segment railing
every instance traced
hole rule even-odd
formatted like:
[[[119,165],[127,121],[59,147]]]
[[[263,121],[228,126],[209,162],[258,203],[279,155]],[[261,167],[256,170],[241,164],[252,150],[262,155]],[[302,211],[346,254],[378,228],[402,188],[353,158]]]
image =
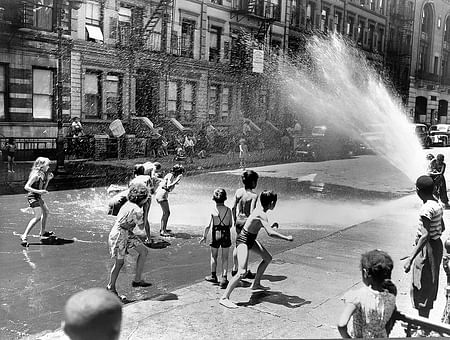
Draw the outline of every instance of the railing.
[[[244,14],[253,15],[260,17],[263,17],[267,19],[271,19],[280,21],[281,15],[280,6],[276,4],[272,4],[270,1],[264,0],[265,1],[257,0],[233,0],[232,5],[232,10],[240,12]]]
[[[56,145],[56,138],[35,137],[37,138],[14,138],[16,146],[15,160],[33,160],[40,156],[47,157],[52,157],[55,155]],[[0,142],[1,150],[4,147],[9,138],[1,137]]]

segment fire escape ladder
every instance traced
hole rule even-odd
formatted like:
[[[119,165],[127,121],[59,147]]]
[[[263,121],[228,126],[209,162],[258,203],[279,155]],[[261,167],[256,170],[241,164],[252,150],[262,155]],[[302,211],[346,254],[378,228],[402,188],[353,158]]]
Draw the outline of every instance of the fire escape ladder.
[[[143,31],[144,33],[143,35],[144,41],[148,39],[150,35],[151,34],[161,18],[168,8],[172,4],[172,0],[160,0],[160,1],[144,27]]]
[[[248,13],[253,13],[255,12],[256,2],[258,0],[249,0],[247,6],[248,6],[247,9]]]

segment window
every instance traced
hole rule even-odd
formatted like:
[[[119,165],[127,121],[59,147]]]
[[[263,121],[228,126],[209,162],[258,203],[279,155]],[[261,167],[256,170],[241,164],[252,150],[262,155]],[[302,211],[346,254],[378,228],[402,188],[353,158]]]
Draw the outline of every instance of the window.
[[[54,75],[52,70],[40,69],[33,69],[33,118],[38,119],[52,119],[52,113],[54,93],[53,94],[54,84]]]
[[[170,117],[176,117],[177,107],[178,83],[174,81],[169,81],[168,86],[168,112]]]
[[[120,44],[124,46],[128,45],[130,41],[132,12],[130,8],[120,7],[119,10],[119,18],[118,16],[119,24],[119,38]]]
[[[210,40],[209,57],[209,61],[214,62],[218,62],[220,59],[221,36],[222,29],[223,28],[215,26],[211,26],[210,31]]]
[[[0,119],[5,119],[6,115],[6,66],[4,65],[0,65]]]
[[[84,108],[85,114],[87,118],[101,118],[101,93],[100,78],[100,74],[91,72],[87,72],[85,76],[85,99]]]
[[[209,89],[209,107],[208,112],[210,119],[214,119],[217,115],[217,110],[219,102],[219,89],[218,85],[211,85]]]
[[[218,4],[218,5],[222,5],[223,4],[222,0],[211,0],[211,3]]]
[[[347,28],[347,32],[346,30],[347,35],[351,38],[353,37],[354,27],[354,18],[352,17],[348,17]]]
[[[54,0],[41,0],[34,4],[33,15],[33,26],[39,29],[50,31],[52,31],[53,27],[53,12]]]
[[[191,116],[194,110],[194,84],[189,82],[186,82],[184,86],[183,104],[183,108],[185,115],[185,117],[188,121]]]
[[[230,91],[228,87],[223,87],[222,89],[222,93],[221,112],[221,116],[223,119],[228,117],[229,115],[229,105]]]
[[[107,75],[105,83],[106,107],[107,119],[115,119],[120,118],[121,114],[121,78],[117,75]]]
[[[103,41],[103,34],[101,28],[101,7],[99,3],[93,1],[89,1],[85,4],[86,12],[85,18],[86,26],[86,39],[92,41]]]
[[[192,58],[193,58],[194,44],[195,21],[183,19],[182,23],[181,34],[181,55],[185,57]]]

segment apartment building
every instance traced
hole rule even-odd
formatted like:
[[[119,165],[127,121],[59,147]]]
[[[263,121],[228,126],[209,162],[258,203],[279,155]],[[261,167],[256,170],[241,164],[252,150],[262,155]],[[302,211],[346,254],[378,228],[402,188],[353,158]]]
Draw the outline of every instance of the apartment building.
[[[450,68],[449,64],[450,46],[450,4],[445,0],[429,1],[421,1],[391,0],[392,18],[389,30],[389,40],[387,57],[388,65],[391,69],[394,79],[407,107],[411,121],[429,124],[444,123],[450,123],[450,118],[448,114],[448,103],[450,99]]]
[[[99,0],[0,0],[0,134],[7,136],[53,137],[57,134],[57,123],[61,116],[66,126],[72,117],[80,117],[87,133],[99,133],[107,130],[110,122],[117,118],[125,121],[134,116],[144,116],[157,123],[165,118],[174,118],[184,125],[193,127],[204,121],[219,127],[227,127],[241,124],[243,118],[249,118],[258,124],[268,121],[280,126],[292,124],[289,110],[268,64],[271,54],[302,53],[306,37],[316,31],[327,32],[336,31],[350,38],[367,53],[368,58],[379,63],[383,62],[387,21],[384,0]],[[253,49],[264,50],[264,67],[256,72],[252,67]]]

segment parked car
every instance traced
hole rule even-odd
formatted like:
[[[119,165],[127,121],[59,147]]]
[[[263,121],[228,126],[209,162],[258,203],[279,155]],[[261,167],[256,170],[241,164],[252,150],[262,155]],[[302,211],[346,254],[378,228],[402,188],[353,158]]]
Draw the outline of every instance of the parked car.
[[[432,145],[432,140],[429,134],[428,127],[424,124],[414,124],[414,126],[415,132],[417,136],[423,147],[428,148]]]
[[[439,124],[435,125],[432,125],[429,130],[429,133],[431,140],[432,145],[437,145],[446,146],[450,145],[450,124]]]
[[[343,158],[353,155],[358,149],[360,144],[354,141],[349,137],[341,133],[336,129],[329,126],[322,125],[318,126],[314,126],[310,134],[299,137],[296,147],[295,154],[303,159],[315,161],[321,160]]]

